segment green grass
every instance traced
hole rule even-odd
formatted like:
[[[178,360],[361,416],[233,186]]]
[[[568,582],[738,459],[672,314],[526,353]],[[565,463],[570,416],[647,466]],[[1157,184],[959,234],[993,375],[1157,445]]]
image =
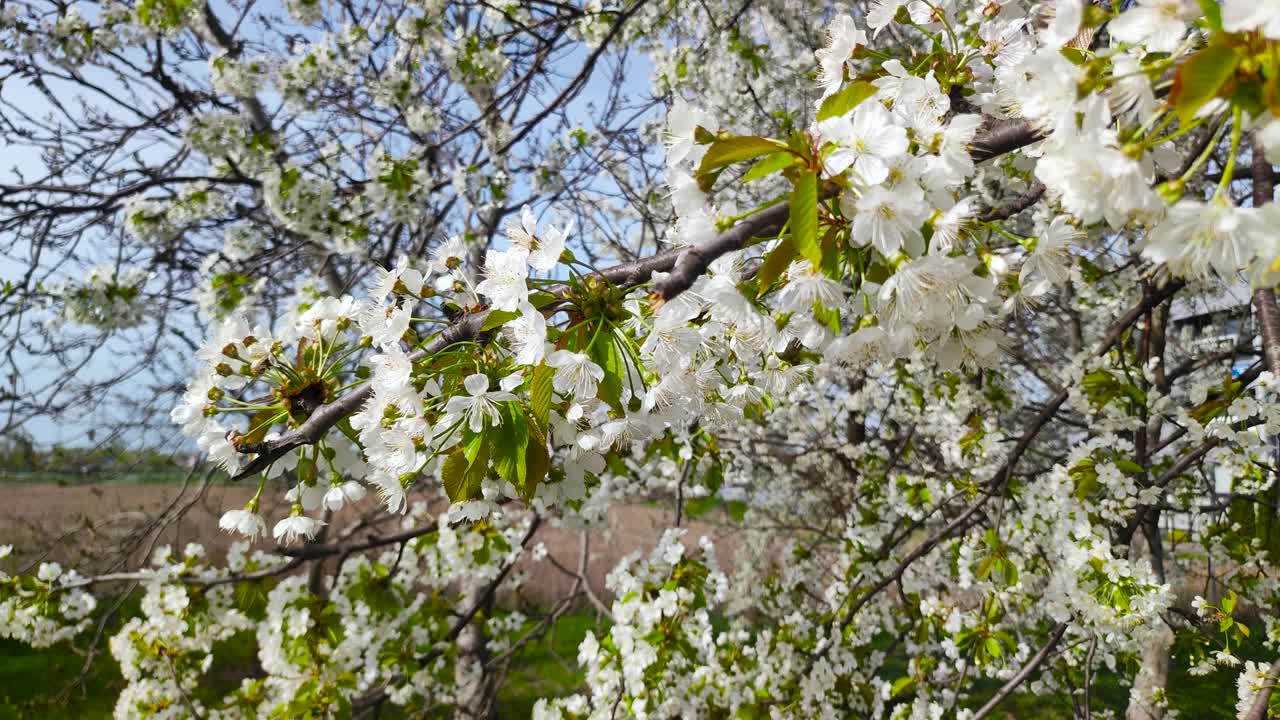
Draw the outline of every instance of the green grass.
[[[584,683],[584,676],[577,666],[577,648],[588,631],[596,632],[597,636],[608,630],[602,623],[598,628],[595,614],[584,612],[562,616],[547,635],[521,649],[513,658],[512,668],[499,692],[498,701],[498,715],[502,720],[530,717],[538,698],[570,695]]]
[[[0,720],[63,717],[70,718],[110,718],[117,696],[124,684],[116,663],[105,651],[96,658],[82,684],[75,683],[84,665],[84,659],[64,645],[38,650],[12,640],[0,640]]]

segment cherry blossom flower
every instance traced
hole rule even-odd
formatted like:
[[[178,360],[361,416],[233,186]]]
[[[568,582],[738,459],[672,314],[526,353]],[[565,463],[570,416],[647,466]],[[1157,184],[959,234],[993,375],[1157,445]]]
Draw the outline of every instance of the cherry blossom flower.
[[[597,383],[604,378],[604,370],[586,355],[565,350],[557,350],[546,359],[547,365],[557,369],[552,382],[555,390],[573,399],[584,400],[595,396]]]
[[[520,225],[508,225],[505,231],[513,246],[526,250],[528,263],[533,269],[545,272],[552,269],[558,263],[565,246],[565,241],[572,228],[572,223],[564,229],[547,228],[540,235],[537,230],[536,220],[530,207],[526,204],[522,207]]]
[[[409,267],[409,260],[408,256],[402,256],[396,266],[388,271],[377,267],[377,279],[371,291],[370,298],[379,301],[394,293],[397,285],[403,286],[409,295],[420,295],[424,281],[424,277],[421,271],[415,268]]]
[[[1136,6],[1130,8],[1108,24],[1107,28],[1112,37],[1121,42],[1145,45],[1147,51],[1172,53],[1180,46],[1186,33],[1187,22],[1198,14],[1198,5],[1190,0],[1137,0]]]
[[[701,111],[691,107],[678,93],[674,98],[667,116],[667,123],[665,136],[666,158],[668,166],[678,165],[687,159],[694,163],[702,152],[696,149],[694,136],[697,127],[702,126],[710,132],[716,132],[718,125],[713,118]]]
[[[542,313],[527,302],[519,307],[520,315],[504,325],[504,330],[510,340],[515,357],[515,362],[522,365],[537,365],[545,356],[547,330],[546,321]]]
[[[349,480],[344,482],[332,484],[325,493],[322,501],[325,509],[334,512],[341,510],[344,505],[360,501],[368,493],[363,485],[353,480]]]
[[[311,540],[325,523],[315,518],[304,515],[291,515],[278,522],[273,528],[273,537],[279,542],[286,544],[291,544],[300,538],[306,540]]]
[[[861,245],[871,245],[887,258],[905,248],[911,255],[919,255],[923,250],[923,241],[919,233],[920,228],[928,216],[923,191],[917,186],[908,186],[890,191],[882,187],[871,187],[855,203],[856,211],[853,224],[853,241]]]
[[[224,513],[219,521],[219,526],[223,531],[239,533],[252,541],[265,531],[265,522],[260,515],[247,509],[233,509]]]
[[[819,83],[823,89],[824,97],[838,90],[844,80],[844,67],[854,50],[867,42],[866,34],[858,26],[854,18],[846,14],[835,16],[827,30],[828,46],[815,52],[819,65]]]
[[[1257,210],[1250,208],[1238,208],[1222,202],[1201,203],[1184,199],[1173,206],[1164,220],[1150,232],[1142,251],[1143,256],[1155,262],[1167,265],[1172,272],[1181,277],[1207,279],[1211,272],[1225,279],[1230,279],[1247,266],[1255,251],[1268,233]]]
[[[851,167],[860,182],[871,185],[884,181],[888,176],[888,163],[906,151],[908,146],[906,131],[894,123],[888,111],[876,101],[866,100],[849,114],[827,119],[818,124],[817,132],[824,142],[834,142],[837,146],[825,157],[825,171],[832,175],[838,175]]]
[[[1280,8],[1274,2],[1249,0],[1224,0],[1222,7],[1222,18],[1223,28],[1229,32],[1245,32],[1256,30],[1270,40],[1280,40]]]
[[[496,403],[515,400],[515,396],[509,391],[520,382],[519,376],[510,376],[503,379],[500,390],[489,391],[489,378],[482,373],[475,373],[466,377],[463,383],[468,395],[458,395],[449,399],[445,411],[450,415],[464,417],[471,432],[481,432],[486,424],[499,424],[500,417]]]
[[[1032,298],[1046,293],[1051,287],[1063,285],[1070,277],[1071,265],[1070,246],[1075,242],[1082,238],[1083,234],[1069,224],[1066,217],[1057,215],[1037,238],[1034,247],[1023,262],[1019,272],[1019,283],[1023,288],[1022,292]]]
[[[490,252],[485,266],[485,279],[476,286],[476,291],[489,298],[493,307],[500,310],[513,311],[526,301],[528,296],[527,278],[528,274],[528,251],[519,247],[514,247],[505,251]]]

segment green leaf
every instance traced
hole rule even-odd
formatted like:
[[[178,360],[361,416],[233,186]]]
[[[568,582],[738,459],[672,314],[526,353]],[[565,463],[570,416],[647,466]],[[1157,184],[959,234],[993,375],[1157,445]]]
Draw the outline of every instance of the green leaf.
[[[841,255],[838,244],[839,228],[831,225],[823,235],[820,244],[823,260],[822,271],[829,277],[841,277],[840,264]]]
[[[547,426],[552,397],[554,369],[544,363],[539,364],[533,371],[530,386],[530,407],[533,419],[541,429]]]
[[[837,336],[841,335],[840,313],[834,309],[829,309],[822,305],[820,301],[815,301],[812,310],[814,318],[817,322],[830,330],[833,334]]]
[[[713,494],[719,490],[723,483],[724,469],[722,463],[713,460],[703,479],[703,485]]]
[[[544,291],[531,291],[528,297],[530,303],[536,308],[540,309],[554,302],[556,302],[560,299],[555,295]]]
[[[1091,284],[1096,282],[1102,278],[1105,274],[1103,270],[1083,256],[1079,256],[1077,261],[1085,281]]]
[[[911,686],[916,680],[911,676],[904,676],[897,679],[891,686],[891,697],[896,697],[901,694]]]
[[[861,81],[855,81],[843,89],[823,100],[817,115],[817,120],[822,121],[832,117],[843,116],[862,102],[876,93],[878,88],[869,82]]]
[[[606,460],[606,465],[610,472],[620,477],[627,477],[631,474],[629,469],[621,458],[617,452],[611,451],[605,456]]]
[[[486,331],[503,326],[509,321],[520,316],[520,312],[493,309],[489,311],[481,327],[481,331]]]
[[[600,335],[590,348],[589,357],[603,369],[605,374],[598,387],[598,397],[621,415],[623,411],[621,397],[625,368],[615,340],[611,330]]]
[[[1233,589],[1221,600],[1221,610],[1225,613],[1232,614],[1237,602],[1237,596]]]
[[[781,275],[794,259],[796,252],[792,237],[786,237],[772,250],[766,255],[756,277],[758,291],[757,296],[764,293]]]
[[[1125,473],[1141,475],[1145,472],[1144,468],[1136,462],[1127,458],[1119,458],[1115,460],[1115,464],[1118,469]]]
[[[694,135],[694,139],[697,144],[705,145],[715,142],[717,139],[716,135],[704,127],[700,125],[695,128]]]
[[[741,522],[745,516],[748,507],[746,502],[738,500],[726,501],[726,509],[731,519],[737,522]]]
[[[531,421],[527,427],[528,437],[528,444],[525,459],[525,479],[524,484],[521,488],[522,496],[526,501],[531,501],[535,495],[537,487],[545,478],[550,468],[550,456],[547,449],[547,440],[543,430]]]
[[[1170,95],[1170,103],[1175,109],[1180,122],[1185,125],[1191,121],[1198,110],[1215,97],[1233,75],[1241,58],[1231,47],[1219,44],[1211,44],[1180,63],[1176,71]]]
[[[704,191],[709,190],[714,181],[718,171],[731,164],[775,152],[786,147],[776,141],[756,136],[737,136],[717,140],[710,145],[700,164],[697,173],[697,178]]]
[[[250,416],[248,432],[238,438],[238,444],[254,444],[262,442],[273,425],[272,421],[281,413],[276,409],[269,409],[257,412]]]
[[[176,27],[180,25],[184,14],[191,5],[190,0],[143,0],[136,5],[136,11],[139,19],[143,25],[151,25],[154,21],[156,25],[162,28]]]
[[[1204,15],[1204,21],[1206,26],[1211,30],[1217,32],[1222,32],[1223,28],[1221,12],[1221,8],[1217,0],[1197,0]]]
[[[474,462],[475,458],[479,455],[482,448],[485,442],[485,437],[483,433],[474,434],[464,431],[464,439],[462,443],[464,453],[469,465]]]
[[[792,241],[795,247],[804,258],[808,259],[814,268],[819,268],[822,263],[822,254],[817,235],[817,218],[818,178],[815,173],[807,172],[796,179],[790,202],[790,224]]]
[[[765,156],[756,162],[741,179],[741,183],[748,183],[775,173],[784,169],[797,162],[799,158],[789,151],[781,151]]]
[[[416,161],[410,160],[403,162],[393,162],[390,171],[378,177],[379,181],[386,185],[389,189],[398,194],[403,195],[411,191],[414,186],[414,179],[413,175],[417,165]]]
[[[519,405],[513,402],[506,402],[501,409],[501,424],[494,430],[495,434],[493,446],[493,466],[498,475],[512,484],[515,488],[522,488],[525,483],[525,454],[529,442],[528,421]]]
[[[710,145],[700,164],[699,173],[704,172],[785,149],[785,146],[774,140],[756,136],[738,136],[717,140]]]
[[[985,642],[985,648],[988,655],[993,658],[1000,658],[1003,653],[1003,649],[999,642],[994,637],[988,637]]]
[[[471,499],[480,497],[482,483],[488,471],[490,448],[490,444],[488,434],[479,434],[477,438],[476,448],[473,455],[469,447],[467,454],[471,456],[465,476],[464,499]]]
[[[442,468],[442,479],[446,493],[452,503],[463,499],[464,485],[467,464],[467,460],[461,447],[456,447],[445,458]]]
[[[685,512],[692,518],[698,518],[705,514],[715,507],[718,503],[718,499],[713,495],[691,499],[685,502]]]

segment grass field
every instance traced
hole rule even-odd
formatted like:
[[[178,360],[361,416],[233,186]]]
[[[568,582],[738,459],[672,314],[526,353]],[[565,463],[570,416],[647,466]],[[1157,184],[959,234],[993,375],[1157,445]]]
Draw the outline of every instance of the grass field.
[[[115,697],[124,683],[110,655],[98,656],[82,683],[75,683],[85,660],[64,646],[38,651],[8,640],[0,642],[0,719],[79,718],[90,720],[110,717]],[[602,631],[593,613],[564,615],[549,634],[518,652],[499,696],[499,719],[527,718],[539,697],[569,694],[580,688],[583,678],[576,665],[577,646],[588,630]],[[1235,673],[1220,672],[1205,678],[1189,678],[1185,663],[1174,662],[1169,683],[1169,699],[1185,720],[1213,720],[1235,718]],[[215,648],[216,661],[207,694],[210,699],[238,684],[238,673],[226,669],[253,667],[253,648],[251,639],[245,634]],[[1006,700],[994,717],[1005,719],[1067,720],[1072,716],[1070,699],[1016,694]],[[1103,669],[1095,679],[1092,706],[1096,714],[1109,709],[1122,718],[1129,691]],[[979,683],[975,703],[994,692],[1000,684],[992,680]],[[906,667],[906,657],[891,656],[887,662],[888,675]],[[1244,657],[1264,657],[1261,646],[1256,644],[1241,651]],[[383,713],[384,719],[397,716],[393,713]]]

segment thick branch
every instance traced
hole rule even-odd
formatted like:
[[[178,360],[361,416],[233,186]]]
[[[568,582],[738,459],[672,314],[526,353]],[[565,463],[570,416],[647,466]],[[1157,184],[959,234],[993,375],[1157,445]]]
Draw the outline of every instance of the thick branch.
[[[1280,310],[1277,306],[1274,290],[1267,288],[1261,288],[1253,292],[1253,303],[1256,308],[1259,328],[1267,367],[1272,373],[1280,374]],[[1273,166],[1265,159],[1265,150],[1257,132],[1255,130],[1252,137],[1252,149],[1253,205],[1259,207],[1273,201],[1275,177]]]
[[[1010,218],[1037,203],[1044,195],[1047,187],[1042,183],[1036,182],[1027,192],[1015,198],[1006,205],[992,208],[981,215],[980,219],[985,222],[1002,221]]]
[[[656,292],[665,300],[670,300],[690,288],[716,259],[743,246],[751,238],[776,234],[786,223],[790,210],[789,203],[780,203],[754,215],[708,242],[683,248],[669,275],[657,285]]]
[[[982,162],[1008,153],[1044,138],[1047,132],[1034,125],[1031,121],[1019,118],[998,120],[985,124],[983,133],[970,144],[970,154],[974,162]]]

